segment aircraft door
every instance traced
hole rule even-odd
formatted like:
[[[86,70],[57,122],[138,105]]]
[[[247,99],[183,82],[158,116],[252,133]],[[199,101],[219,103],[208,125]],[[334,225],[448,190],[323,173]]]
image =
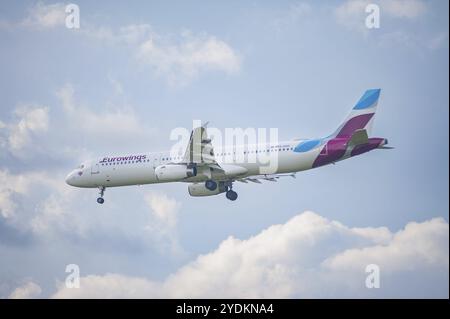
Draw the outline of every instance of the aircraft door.
[[[153,164],[153,168],[155,168],[160,165],[160,155],[158,154],[153,154],[152,157]]]
[[[97,174],[101,173],[100,172],[100,168],[98,162],[97,164],[93,164],[91,167],[91,173],[92,175]]]

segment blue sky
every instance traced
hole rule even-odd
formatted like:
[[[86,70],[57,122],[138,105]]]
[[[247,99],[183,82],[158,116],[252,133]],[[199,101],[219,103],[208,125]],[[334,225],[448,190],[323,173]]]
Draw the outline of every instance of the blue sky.
[[[380,29],[366,29],[364,24],[366,0],[318,2],[163,2],[79,2],[81,29],[67,29],[64,25],[64,3],[26,1],[0,4],[0,83],[2,103],[0,110],[0,296],[51,297],[102,296],[109,284],[143,286],[140,296],[155,296],[154,285],[164,285],[165,296],[173,296],[170,278],[179,278],[179,289],[184,283],[187,296],[213,296],[217,290],[225,296],[340,297],[448,297],[448,102],[448,3],[444,1],[373,1],[381,6]],[[107,189],[105,206],[95,204],[96,190],[76,190],[64,184],[64,175],[83,160],[105,155],[164,150],[171,148],[170,131],[177,127],[190,128],[194,119],[206,120],[219,129],[230,127],[278,128],[280,139],[320,137],[332,133],[367,88],[382,88],[373,135],[387,138],[395,150],[376,151],[333,165],[297,174],[297,178],[263,185],[237,185],[239,200],[231,203],[223,197],[191,198],[184,183]],[[343,253],[367,247],[393,249],[399,244],[414,247],[429,243],[426,249],[401,256],[382,255],[379,260],[400,260],[393,265],[386,261],[383,288],[373,291],[348,282],[365,275],[356,265],[353,276],[329,265]],[[248,283],[233,277],[237,267],[244,272],[246,264],[231,264],[222,276],[230,279],[228,283],[200,284],[197,292],[189,289],[183,274],[196,269],[199,277],[221,272],[214,264],[229,253],[248,252],[245,245],[254,245],[266,251],[267,268],[261,269],[262,277]],[[278,223],[284,229],[278,241],[303,253],[308,266],[282,256],[271,260],[265,230]],[[67,290],[57,284],[65,281],[65,265],[72,263],[80,265],[82,288]],[[301,243],[305,230],[302,223],[317,225],[316,240],[306,250]],[[317,275],[316,283],[308,283],[302,272],[311,268]],[[278,269],[277,264],[284,266],[278,280],[267,282],[267,276]],[[300,248],[282,236],[292,230]],[[367,256],[346,261],[354,265],[370,261]],[[405,283],[426,289],[402,289]],[[119,288],[116,297],[130,296]],[[204,270],[200,255],[208,256]],[[364,237],[355,228],[367,228]],[[332,220],[346,226],[345,232]],[[437,250],[432,258],[425,253]]]

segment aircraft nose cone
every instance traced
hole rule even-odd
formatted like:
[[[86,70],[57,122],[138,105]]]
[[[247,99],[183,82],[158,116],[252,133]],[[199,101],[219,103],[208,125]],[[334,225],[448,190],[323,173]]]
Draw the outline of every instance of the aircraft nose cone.
[[[73,181],[74,177],[73,173],[71,173],[67,175],[65,180],[66,184],[71,185],[69,186],[74,186]]]

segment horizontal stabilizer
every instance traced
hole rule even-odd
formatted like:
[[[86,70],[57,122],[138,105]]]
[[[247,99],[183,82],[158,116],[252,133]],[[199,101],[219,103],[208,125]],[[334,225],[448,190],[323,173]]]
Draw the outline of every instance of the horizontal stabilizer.
[[[368,135],[366,130],[364,129],[360,129],[355,131],[354,131],[349,141],[348,142],[348,146],[354,146],[364,144],[368,142]]]

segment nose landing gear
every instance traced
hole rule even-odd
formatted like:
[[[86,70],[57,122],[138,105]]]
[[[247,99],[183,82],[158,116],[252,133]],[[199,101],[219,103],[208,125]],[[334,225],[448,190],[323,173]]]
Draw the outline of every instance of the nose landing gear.
[[[100,190],[99,193],[100,197],[97,198],[97,203],[102,204],[104,203],[104,198],[103,198],[106,187],[102,186],[100,186],[99,189]]]

